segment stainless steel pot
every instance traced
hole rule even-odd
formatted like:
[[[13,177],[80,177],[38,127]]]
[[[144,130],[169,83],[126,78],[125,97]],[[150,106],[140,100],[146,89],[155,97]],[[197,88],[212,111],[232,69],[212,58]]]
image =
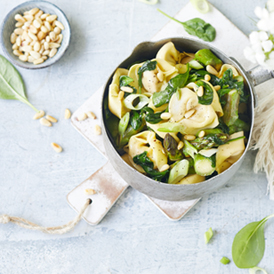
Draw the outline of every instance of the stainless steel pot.
[[[228,57],[223,53],[217,49],[209,45],[193,39],[177,38],[170,38],[155,42],[145,42],[138,45],[133,51],[131,55],[118,66],[121,68],[129,68],[132,64],[154,58],[159,49],[166,43],[170,41],[174,43],[175,47],[180,51],[195,52],[203,48],[209,49],[225,63],[230,64],[236,67],[245,80],[246,87],[250,92],[250,102],[249,113],[251,120],[251,126],[248,140],[245,151],[239,160],[224,172],[210,179],[200,183],[188,185],[184,185],[168,184],[155,181],[140,173],[125,162],[113,146],[110,136],[105,125],[104,118],[102,124],[105,149],[111,163],[120,176],[130,185],[137,190],[149,196],[163,200],[175,201],[179,201],[195,199],[201,197],[210,193],[225,185],[228,180],[236,173],[242,163],[250,144],[250,138],[253,127],[254,119],[254,109],[255,103],[254,86],[266,81],[274,77],[272,73],[258,66],[249,71],[245,71],[235,59]],[[108,87],[111,82],[114,71],[105,85],[102,104],[105,98],[108,94]],[[103,106],[101,111],[104,111]],[[104,117],[104,112],[101,116]]]

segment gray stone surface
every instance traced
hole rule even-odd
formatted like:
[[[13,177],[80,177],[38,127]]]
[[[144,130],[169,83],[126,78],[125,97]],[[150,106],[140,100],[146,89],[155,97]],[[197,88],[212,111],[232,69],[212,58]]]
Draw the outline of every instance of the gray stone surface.
[[[74,111],[102,85],[116,66],[129,54],[135,45],[142,41],[150,39],[168,20],[156,11],[157,7],[174,16],[188,1],[163,0],[156,6],[148,6],[136,0],[85,0],[73,1],[57,0],[53,2],[66,13],[72,27],[72,38],[70,47],[61,60],[50,68],[34,71],[19,69],[25,81],[30,101],[39,109],[43,109],[61,120],[51,128],[42,127],[37,121],[32,120],[33,111],[21,102],[0,100],[0,214],[5,213],[15,216],[20,216],[45,226],[64,224],[74,217],[75,213],[66,203],[66,194],[105,163],[104,157],[75,131],[68,121],[62,119],[65,107]],[[163,216],[141,193],[129,188],[98,226],[94,227],[90,226],[83,221],[72,232],[62,236],[51,236],[37,232],[24,230],[11,224],[0,225],[0,273],[123,273],[162,274],[171,273],[247,273],[247,270],[238,270],[233,263],[225,266],[218,262],[224,256],[231,258],[231,246],[235,233],[247,223],[259,220],[273,212],[273,202],[265,195],[267,182],[264,174],[254,174],[252,170],[255,152],[249,152],[240,170],[227,185],[219,191],[205,197],[179,222],[172,222]],[[223,13],[246,34],[255,29],[253,9],[258,5],[263,6],[266,1],[256,0],[248,1],[240,0],[224,1],[212,0],[211,3]],[[266,223],[266,254],[260,264],[270,273],[274,273],[273,220]],[[0,18],[4,17],[13,7],[23,1],[12,0],[8,1],[1,0]],[[203,234],[210,226],[215,232],[214,238],[207,246],[204,242]],[[50,146],[52,140],[63,145],[64,152],[56,155]]]

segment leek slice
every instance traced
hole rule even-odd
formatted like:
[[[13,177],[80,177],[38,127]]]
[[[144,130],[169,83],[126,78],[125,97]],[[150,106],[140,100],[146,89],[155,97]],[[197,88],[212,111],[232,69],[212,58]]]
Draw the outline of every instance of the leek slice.
[[[257,267],[252,267],[254,268],[250,268],[249,271],[250,274],[259,274],[261,272],[264,274],[268,274],[263,268]]]
[[[150,5],[154,5],[158,3],[158,0],[139,0],[140,2]]]
[[[124,99],[124,104],[128,109],[135,110],[139,110],[143,108],[143,107],[149,103],[149,98],[146,96],[142,94],[132,94],[128,96]],[[139,99],[139,102],[135,105],[133,105],[135,100],[136,100]]]
[[[196,9],[201,13],[207,13],[209,10],[209,5],[207,1],[205,0],[190,0],[191,3],[194,7]]]

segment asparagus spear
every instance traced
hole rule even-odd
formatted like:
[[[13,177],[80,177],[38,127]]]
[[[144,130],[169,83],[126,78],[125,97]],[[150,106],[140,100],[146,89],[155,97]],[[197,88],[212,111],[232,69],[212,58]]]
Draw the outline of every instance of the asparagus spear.
[[[232,89],[226,96],[226,103],[224,107],[224,113],[223,120],[227,126],[229,126],[233,125],[238,118],[238,110],[240,98],[240,96],[237,90],[236,89]]]
[[[165,136],[163,143],[163,144],[165,151],[169,158],[169,160],[174,161],[182,160],[184,158],[183,154],[181,150],[178,150],[178,144],[176,140],[168,133]]]
[[[224,144],[228,139],[229,135],[222,132],[220,133],[214,133],[208,134],[203,137],[199,137],[192,141],[191,143],[195,148],[199,150],[204,149],[212,148],[213,147],[217,147]],[[219,132],[219,129],[215,129],[218,130]],[[214,132],[213,129],[212,132]]]
[[[242,120],[241,119],[237,119],[233,124],[234,125],[229,126],[229,133],[230,135],[236,132],[243,131],[249,131],[250,129],[250,125]]]
[[[206,66],[209,65],[213,66],[217,71],[219,71],[223,63],[221,60],[208,49],[202,49],[195,53],[195,59]]]

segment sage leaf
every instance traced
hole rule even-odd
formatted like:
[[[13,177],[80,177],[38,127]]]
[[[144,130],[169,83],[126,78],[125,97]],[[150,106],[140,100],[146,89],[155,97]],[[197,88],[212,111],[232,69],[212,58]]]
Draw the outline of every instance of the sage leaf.
[[[14,100],[18,100],[28,105],[34,110],[39,113],[39,110],[34,107],[28,100],[25,92],[25,88],[24,83],[21,76],[17,70],[6,58],[1,55],[0,56],[0,99]]]
[[[267,220],[270,218],[274,217],[274,214],[266,217],[260,221],[250,223],[241,229],[236,235],[233,242],[232,247],[232,257],[235,264],[238,268],[252,268],[256,266],[260,262],[263,257],[265,249],[264,227]]]

